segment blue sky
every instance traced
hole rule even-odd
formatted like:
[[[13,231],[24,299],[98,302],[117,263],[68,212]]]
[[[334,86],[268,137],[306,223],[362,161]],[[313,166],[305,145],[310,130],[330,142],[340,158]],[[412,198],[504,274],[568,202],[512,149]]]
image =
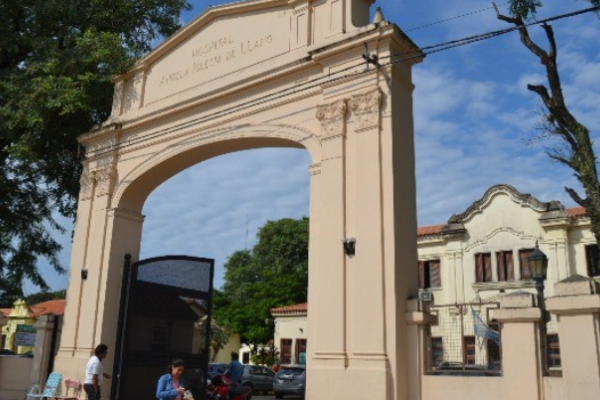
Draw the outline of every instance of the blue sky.
[[[569,170],[550,161],[544,153],[545,142],[535,140],[541,107],[535,95],[527,91],[526,83],[544,83],[544,70],[539,63],[521,44],[515,32],[502,37],[430,56],[414,68],[415,104],[416,162],[419,225],[443,224],[451,214],[461,212],[495,183],[508,183],[543,200],[559,200],[569,207],[574,205],[564,191],[564,186],[579,187]],[[199,164],[170,179],[151,194],[144,208],[145,219],[141,258],[169,254],[187,254],[216,258],[216,287],[222,284],[223,264],[232,252],[254,244],[256,232],[266,221],[286,217],[297,218],[308,214],[309,183],[307,170],[310,160],[307,151],[290,149],[263,149],[231,154]],[[559,49],[559,61],[566,97],[575,115],[592,129],[594,138],[600,127],[600,19],[589,14],[554,23]],[[460,0],[377,0],[373,8],[382,7],[385,17],[405,31],[420,47],[508,27],[496,19],[492,9],[422,29],[411,29],[489,7],[490,1]],[[571,0],[545,0],[538,19],[588,6],[588,2]],[[58,276],[42,261],[39,266],[53,289],[66,288],[67,275]],[[181,16],[187,23],[209,6],[225,3],[218,0],[192,2],[194,9]],[[68,268],[70,252],[70,233],[56,236],[64,246],[60,260]],[[546,44],[540,27],[533,27],[530,32],[542,45]],[[36,290],[27,284],[26,291],[30,293]],[[70,221],[62,221],[70,231]]]

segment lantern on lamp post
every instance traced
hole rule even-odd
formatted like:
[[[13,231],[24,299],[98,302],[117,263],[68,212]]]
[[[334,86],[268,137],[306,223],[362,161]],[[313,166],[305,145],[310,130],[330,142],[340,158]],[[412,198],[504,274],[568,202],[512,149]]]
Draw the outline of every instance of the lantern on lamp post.
[[[546,375],[548,370],[547,359],[547,345],[546,341],[547,335],[547,323],[549,320],[549,316],[545,308],[545,303],[544,292],[545,286],[544,282],[547,276],[548,258],[539,248],[537,240],[535,249],[528,258],[529,266],[531,270],[533,279],[536,283],[536,287],[538,300],[538,305],[541,311],[542,320],[539,325],[541,352],[542,370],[544,375]]]
[[[548,265],[548,257],[539,249],[539,245],[536,240],[536,247],[535,249],[528,258],[529,265],[532,272],[532,277],[536,283],[536,287],[538,294],[539,307],[542,307],[544,303],[544,282],[546,278]]]

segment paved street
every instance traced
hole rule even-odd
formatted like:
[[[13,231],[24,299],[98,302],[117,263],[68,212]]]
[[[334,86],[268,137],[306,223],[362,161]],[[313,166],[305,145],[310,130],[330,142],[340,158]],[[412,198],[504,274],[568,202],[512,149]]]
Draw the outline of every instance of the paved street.
[[[253,400],[273,400],[275,399],[274,395],[257,395],[252,397]],[[299,396],[285,396],[284,399],[293,400],[302,400],[303,398]]]

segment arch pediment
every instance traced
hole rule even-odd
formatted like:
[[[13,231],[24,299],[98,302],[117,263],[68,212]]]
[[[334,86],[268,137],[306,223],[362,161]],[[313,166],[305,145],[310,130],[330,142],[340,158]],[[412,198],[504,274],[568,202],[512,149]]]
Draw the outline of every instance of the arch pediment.
[[[523,207],[529,208],[540,213],[544,213],[550,211],[564,210],[564,206],[558,202],[554,201],[548,202],[543,202],[534,197],[530,194],[526,193],[522,193],[512,186],[507,184],[501,184],[490,187],[485,193],[483,197],[473,203],[462,214],[455,214],[451,216],[448,222],[450,224],[457,224],[464,223],[470,220],[476,215],[484,211],[490,204],[497,195],[506,195],[515,203]]]
[[[310,48],[317,44],[339,40],[348,32],[354,31],[356,27],[368,24],[369,7],[373,0],[254,0],[226,4],[208,9],[138,62],[133,69],[115,80],[115,93],[111,120],[126,120],[137,114],[141,114],[182,102],[202,93],[210,93],[232,84],[279,68],[283,68],[306,58]]]

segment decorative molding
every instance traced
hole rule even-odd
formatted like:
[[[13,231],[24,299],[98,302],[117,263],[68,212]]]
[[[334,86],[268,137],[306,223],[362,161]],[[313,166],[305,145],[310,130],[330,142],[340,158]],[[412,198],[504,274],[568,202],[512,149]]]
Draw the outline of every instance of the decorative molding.
[[[464,212],[460,214],[455,214],[451,216],[448,222],[449,224],[456,223],[462,223],[467,221],[480,212],[490,203],[494,196],[501,194],[507,194],[515,203],[519,204],[523,207],[529,207],[535,211],[543,213],[551,211],[555,211],[564,210],[564,206],[559,202],[542,202],[531,195],[522,193],[512,186],[507,184],[499,184],[492,187],[486,191],[482,198],[476,201]]]
[[[92,173],[86,168],[84,168],[80,180],[80,201],[85,201],[89,200],[92,196],[93,185],[94,179],[93,173]]]
[[[350,108],[355,118],[355,130],[364,130],[379,127],[380,123],[380,111],[383,95],[380,89],[376,87],[376,89],[368,92],[356,95],[353,95],[350,101]]]
[[[93,171],[96,188],[95,193],[97,197],[105,196],[111,194],[113,175],[112,167],[111,163],[105,163],[97,169]]]
[[[311,164],[308,169],[309,171],[309,175],[312,176],[320,175],[321,173],[321,163],[313,163],[315,164]]]
[[[523,240],[528,240],[532,242],[539,241],[540,244],[545,244],[546,246],[547,242],[535,236],[527,235],[523,231],[518,231],[511,227],[501,227],[494,230],[482,238],[473,242],[469,244],[465,247],[464,251],[467,252],[480,245],[485,244],[493,237],[500,233],[509,233]]]
[[[101,140],[85,145],[86,149],[86,157],[89,158],[98,156],[105,152],[112,150],[117,143],[117,139],[115,136],[111,136],[111,137]]]
[[[143,223],[145,219],[144,215],[138,212],[130,210],[124,209],[117,209],[113,208],[109,210],[109,215],[114,218],[118,218],[127,220],[139,223]]]
[[[316,116],[323,128],[323,139],[331,138],[345,135],[346,123],[347,99],[341,99],[331,103],[323,105],[318,105],[317,108]]]
[[[487,282],[477,282],[472,284],[472,287],[475,292],[492,291],[503,289],[516,289],[535,288],[536,283],[532,280],[522,280],[520,281],[509,281]]]

